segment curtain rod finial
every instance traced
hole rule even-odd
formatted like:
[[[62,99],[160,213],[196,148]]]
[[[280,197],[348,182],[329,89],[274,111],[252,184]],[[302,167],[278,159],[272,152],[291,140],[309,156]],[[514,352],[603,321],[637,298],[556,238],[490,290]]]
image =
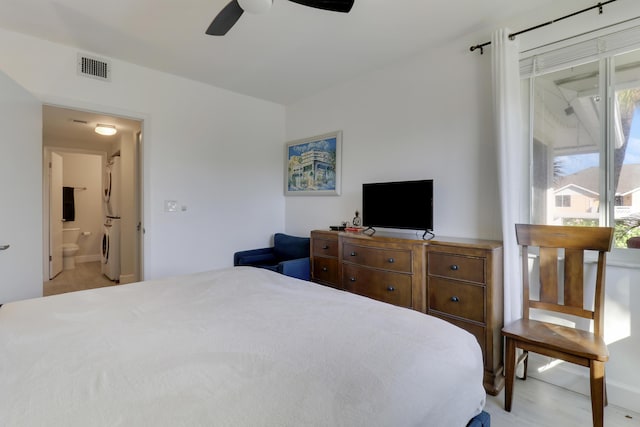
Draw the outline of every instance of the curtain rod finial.
[[[480,49],[480,54],[482,55],[484,53],[484,49],[482,45],[474,45],[476,46],[471,46],[470,49],[471,52],[475,51],[476,49]]]

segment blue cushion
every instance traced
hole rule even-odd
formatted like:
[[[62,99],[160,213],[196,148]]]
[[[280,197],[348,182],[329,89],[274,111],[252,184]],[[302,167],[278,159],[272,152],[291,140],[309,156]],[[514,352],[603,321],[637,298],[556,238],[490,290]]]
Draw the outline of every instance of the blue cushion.
[[[300,237],[292,236],[281,233],[276,233],[274,236],[274,254],[279,261],[310,257],[310,238],[306,237]]]
[[[482,412],[472,419],[467,425],[467,427],[490,427],[491,422],[490,421],[490,414],[484,411],[482,411]]]
[[[310,258],[308,257],[291,260],[279,262],[277,271],[285,275],[298,278],[304,280],[310,280]]]
[[[277,264],[277,259],[270,253],[268,254],[249,254],[238,257],[236,265],[258,265],[263,264],[272,265]]]

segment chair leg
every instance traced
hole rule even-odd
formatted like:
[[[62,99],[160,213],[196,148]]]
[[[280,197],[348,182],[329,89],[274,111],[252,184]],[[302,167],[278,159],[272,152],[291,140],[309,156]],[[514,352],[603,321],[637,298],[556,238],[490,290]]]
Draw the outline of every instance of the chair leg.
[[[522,359],[523,361],[523,375],[521,379],[524,380],[528,379],[527,378],[528,362],[529,358],[528,355],[528,351],[524,350],[523,351]]]
[[[509,412],[511,411],[516,365],[516,348],[515,341],[507,336],[505,344],[505,362],[504,366],[505,374],[505,410]]]
[[[605,407],[608,406],[608,396],[607,392],[606,375],[606,369],[603,375],[604,389],[604,405]]]
[[[604,364],[603,362],[596,361],[592,361],[590,368],[590,376],[592,413],[593,427],[603,427],[604,421],[604,409],[606,397],[605,373]]]

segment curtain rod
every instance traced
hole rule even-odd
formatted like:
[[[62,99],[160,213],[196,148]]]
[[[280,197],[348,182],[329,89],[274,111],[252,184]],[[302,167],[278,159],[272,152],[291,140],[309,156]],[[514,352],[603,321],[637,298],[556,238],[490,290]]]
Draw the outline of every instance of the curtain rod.
[[[599,10],[599,14],[603,14],[603,6],[614,2],[618,0],[609,0],[604,2],[600,2],[595,5],[586,8],[552,20],[511,34],[508,37],[512,40],[517,36],[524,33],[544,27],[549,25],[563,20],[583,13],[597,8]],[[470,51],[474,52],[473,51],[480,48],[480,54],[484,54],[484,47],[490,45],[491,41],[479,44],[470,47]]]

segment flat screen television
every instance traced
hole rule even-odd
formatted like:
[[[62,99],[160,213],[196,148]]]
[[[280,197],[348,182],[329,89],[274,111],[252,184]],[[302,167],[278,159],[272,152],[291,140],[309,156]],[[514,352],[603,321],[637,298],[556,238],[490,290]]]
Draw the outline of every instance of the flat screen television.
[[[375,229],[376,227],[383,228],[409,229],[416,230],[425,230],[425,235],[433,230],[433,180],[408,181],[373,183],[363,183],[362,200],[362,222],[364,227]]]

